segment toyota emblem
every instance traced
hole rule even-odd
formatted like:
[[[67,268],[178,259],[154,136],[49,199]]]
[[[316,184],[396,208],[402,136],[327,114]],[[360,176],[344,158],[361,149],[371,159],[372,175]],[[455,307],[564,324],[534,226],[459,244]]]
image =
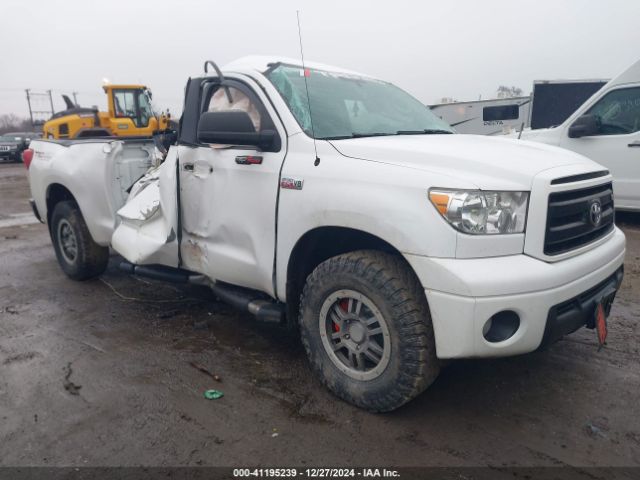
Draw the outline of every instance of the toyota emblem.
[[[596,227],[601,223],[602,217],[602,207],[600,201],[596,200],[591,203],[590,209],[589,216],[590,221],[593,226]]]

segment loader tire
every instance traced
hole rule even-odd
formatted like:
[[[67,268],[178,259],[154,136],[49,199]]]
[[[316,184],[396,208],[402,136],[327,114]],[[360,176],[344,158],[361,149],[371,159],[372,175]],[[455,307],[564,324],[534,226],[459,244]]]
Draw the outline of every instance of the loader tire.
[[[76,203],[72,201],[61,201],[55,205],[51,218],[50,232],[57,259],[62,269],[66,275],[75,280],[85,280],[100,275],[106,270],[109,259],[109,248],[101,246],[94,242],[81,213]]]
[[[362,250],[333,257],[320,264],[308,277],[302,294],[299,317],[301,338],[313,369],[328,389],[347,402],[370,411],[383,412],[394,410],[414,398],[428,387],[439,374],[440,366],[436,355],[434,334],[425,293],[413,271],[402,257],[378,251]]]

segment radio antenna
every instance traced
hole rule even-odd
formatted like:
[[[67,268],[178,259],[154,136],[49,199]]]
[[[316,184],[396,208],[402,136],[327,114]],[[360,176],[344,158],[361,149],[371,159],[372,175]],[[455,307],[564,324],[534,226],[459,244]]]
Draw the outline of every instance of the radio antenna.
[[[304,80],[306,93],[309,109],[310,123],[312,134],[315,156],[314,166],[319,165],[320,161],[317,152],[316,140],[313,122],[313,118],[308,86],[307,79],[307,70],[305,66],[304,56],[303,51],[302,36],[301,31],[299,10],[296,10],[298,31],[299,35],[300,50],[302,63],[303,72],[303,76]]]

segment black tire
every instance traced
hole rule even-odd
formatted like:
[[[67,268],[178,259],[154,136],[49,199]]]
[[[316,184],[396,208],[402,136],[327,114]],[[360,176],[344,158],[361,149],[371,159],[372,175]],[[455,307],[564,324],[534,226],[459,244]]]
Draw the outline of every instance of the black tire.
[[[50,232],[57,259],[62,269],[66,275],[75,280],[85,280],[100,275],[106,270],[109,259],[109,248],[101,246],[94,242],[78,207],[74,201],[61,201],[55,205],[51,218]],[[69,239],[73,236],[74,249],[69,244]]]
[[[433,382],[439,373],[440,365],[436,355],[434,335],[429,309],[424,291],[414,273],[403,258],[377,251],[364,250],[341,255],[328,259],[317,267],[307,279],[301,299],[299,318],[302,341],[312,367],[326,387],[340,398],[359,407],[376,412],[384,412],[396,409],[417,396]],[[324,319],[329,316],[326,305],[345,291],[351,291],[364,296],[374,309],[365,309],[368,316],[377,309],[386,324],[385,336],[381,342],[390,347],[390,351],[386,356],[384,367],[374,378],[362,379],[352,377],[358,372],[345,373],[349,366],[339,364],[337,356],[330,356],[329,347],[324,347],[333,335],[342,335],[358,321],[347,320],[334,330],[328,328],[322,333]],[[361,305],[367,305],[362,298]],[[356,339],[354,334],[349,341]]]

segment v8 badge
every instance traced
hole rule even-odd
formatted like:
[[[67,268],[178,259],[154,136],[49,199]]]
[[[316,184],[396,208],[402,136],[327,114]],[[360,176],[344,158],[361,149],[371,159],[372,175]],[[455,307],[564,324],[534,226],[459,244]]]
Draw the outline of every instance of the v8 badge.
[[[303,186],[304,180],[287,177],[282,177],[280,183],[280,187],[283,189],[302,190]]]

